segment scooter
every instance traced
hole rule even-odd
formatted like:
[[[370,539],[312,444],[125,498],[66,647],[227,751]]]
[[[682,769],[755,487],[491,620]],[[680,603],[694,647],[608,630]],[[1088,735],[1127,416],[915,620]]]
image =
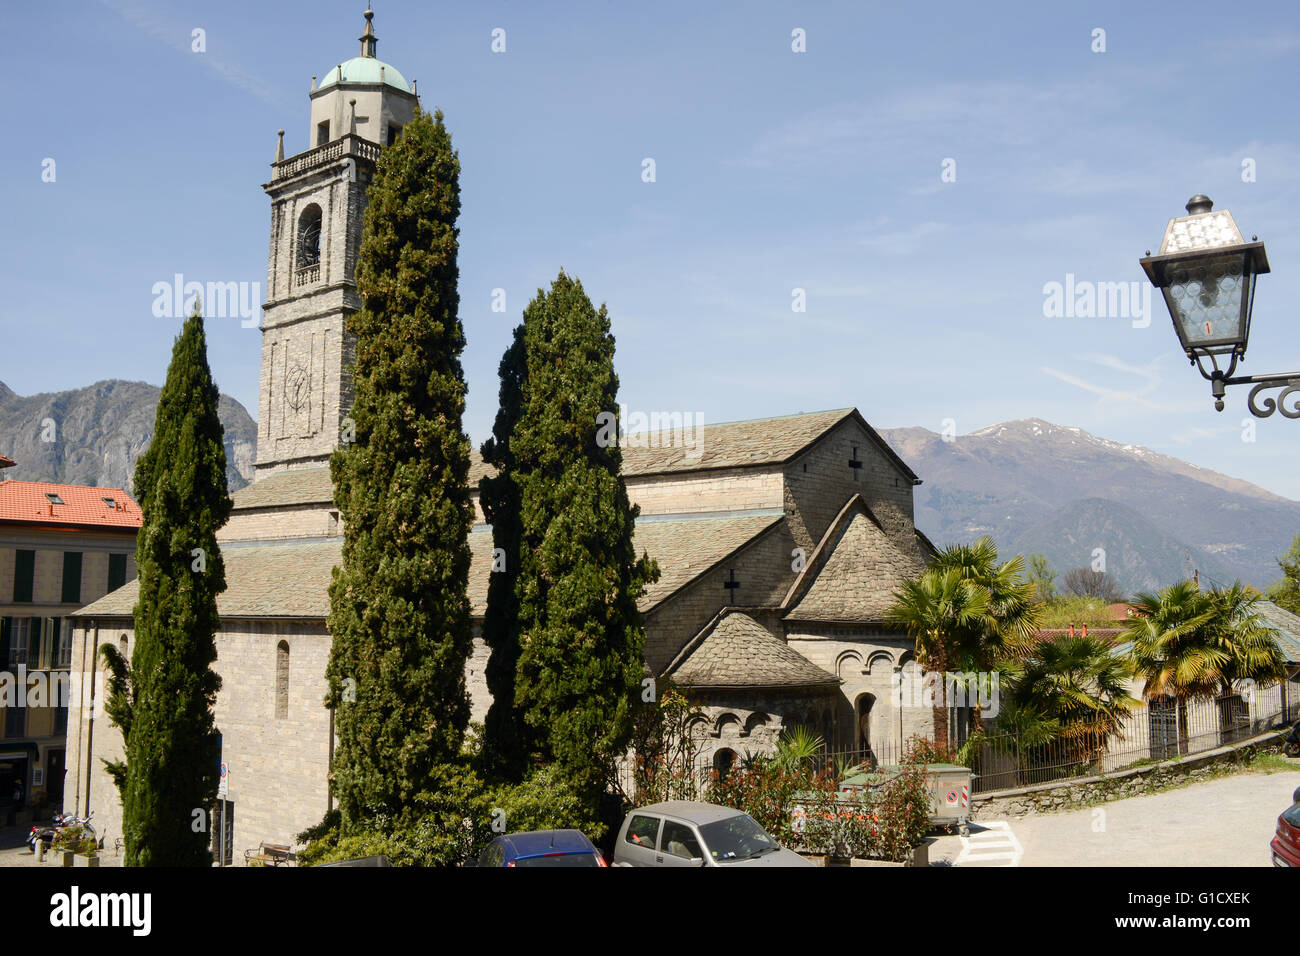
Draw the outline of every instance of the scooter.
[[[31,853],[36,853],[36,844],[38,840],[44,843],[47,851],[57,837],[64,829],[74,826],[80,826],[86,836],[98,840],[97,833],[89,822],[90,814],[84,819],[79,819],[74,813],[56,813],[52,826],[33,827],[29,833],[27,844]]]
[[[52,826],[36,826],[31,828],[26,842],[31,853],[36,853],[36,845],[38,841],[45,843],[47,850],[52,843],[60,829],[75,819],[74,814],[59,812],[54,815]]]
[[[1288,757],[1300,757],[1300,721],[1297,721],[1290,733],[1283,743],[1283,754]]]

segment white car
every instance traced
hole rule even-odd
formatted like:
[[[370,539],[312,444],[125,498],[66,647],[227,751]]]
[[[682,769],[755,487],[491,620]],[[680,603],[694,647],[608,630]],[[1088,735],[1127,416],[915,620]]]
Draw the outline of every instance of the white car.
[[[668,801],[633,810],[626,817],[620,830],[614,853],[614,866],[651,867],[742,867],[763,866],[767,867],[814,866],[798,854],[784,848],[747,814],[732,808],[693,801]]]

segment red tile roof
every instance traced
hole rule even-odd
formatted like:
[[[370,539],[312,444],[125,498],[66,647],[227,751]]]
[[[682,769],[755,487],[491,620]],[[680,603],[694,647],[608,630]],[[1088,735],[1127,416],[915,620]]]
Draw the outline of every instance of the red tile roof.
[[[142,523],[141,509],[124,489],[22,481],[0,481],[0,522],[11,523],[138,529]],[[64,504],[53,504],[47,494],[57,495]],[[109,507],[104,498],[112,498],[116,507]]]
[[[16,465],[16,462],[12,459],[2,455],[0,455],[0,468],[11,467]]]

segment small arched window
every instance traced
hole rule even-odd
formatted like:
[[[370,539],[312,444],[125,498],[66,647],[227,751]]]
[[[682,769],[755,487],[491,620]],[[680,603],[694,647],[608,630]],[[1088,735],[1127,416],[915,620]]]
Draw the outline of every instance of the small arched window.
[[[715,752],[713,759],[713,767],[719,782],[725,781],[731,772],[735,764],[737,755],[734,750],[723,748]]]
[[[276,683],[275,690],[277,719],[284,719],[288,717],[289,690],[289,645],[284,641],[280,641],[277,646],[276,667]]]
[[[304,210],[299,219],[296,254],[296,268],[301,269],[319,265],[322,218],[321,208],[313,203]]]

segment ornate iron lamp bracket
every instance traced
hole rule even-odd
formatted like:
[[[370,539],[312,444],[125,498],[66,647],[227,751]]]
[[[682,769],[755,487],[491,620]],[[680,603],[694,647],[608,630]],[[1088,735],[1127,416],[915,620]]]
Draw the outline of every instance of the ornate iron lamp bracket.
[[[1216,410],[1223,411],[1227,386],[1249,384],[1254,386],[1248,397],[1248,407],[1252,415],[1259,418],[1267,418],[1278,412],[1288,419],[1300,419],[1300,372],[1232,377],[1240,356],[1235,352],[1231,353],[1227,369],[1220,369],[1215,354],[1197,352],[1189,357],[1204,378],[1211,382]],[[1268,397],[1259,402],[1260,393],[1281,387],[1281,392],[1276,398]],[[1206,358],[1210,360],[1212,368],[1207,370],[1203,363]],[[1288,408],[1285,403],[1290,399],[1294,404]]]

